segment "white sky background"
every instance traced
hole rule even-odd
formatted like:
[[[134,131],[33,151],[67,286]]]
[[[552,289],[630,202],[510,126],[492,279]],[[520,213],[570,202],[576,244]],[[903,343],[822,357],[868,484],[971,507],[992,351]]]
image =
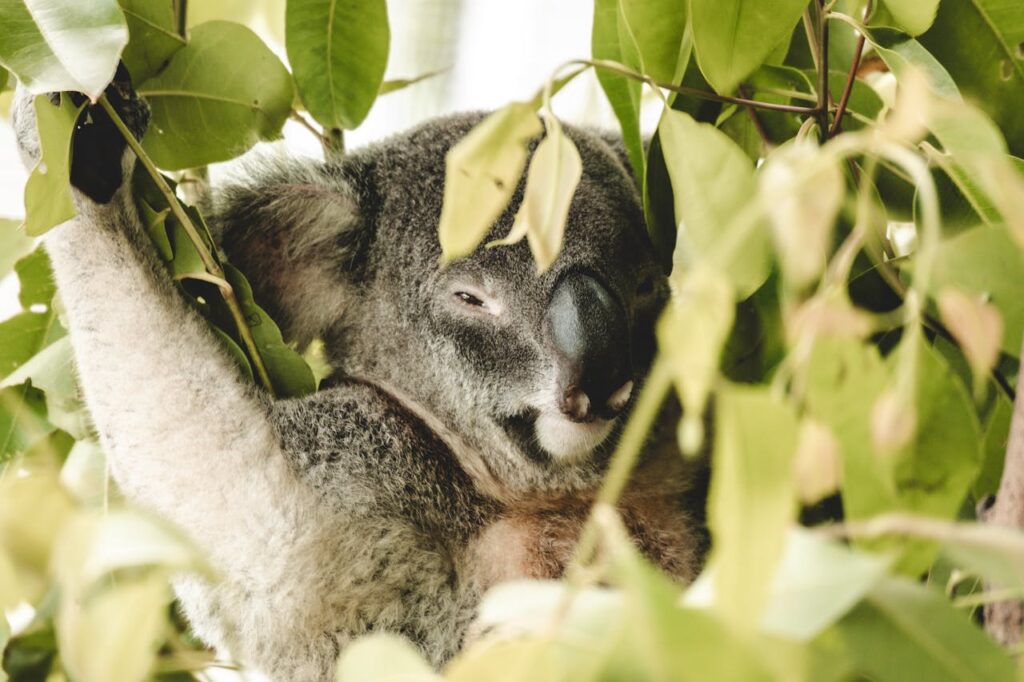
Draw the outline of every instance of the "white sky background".
[[[392,37],[387,79],[408,78],[448,68],[443,74],[378,99],[362,127],[346,134],[346,144],[351,148],[392,134],[436,115],[465,110],[497,108],[511,100],[530,98],[559,65],[571,59],[589,57],[593,0],[517,0],[511,3],[494,0],[388,0]],[[554,100],[555,113],[568,122],[613,127],[616,121],[591,71],[565,88]],[[22,190],[27,176],[18,157],[9,119],[3,115],[0,119],[0,217],[23,218]],[[318,156],[321,149],[309,132],[291,120],[284,126],[284,145],[290,152]],[[17,311],[17,283],[12,277],[0,282],[0,320]],[[287,60],[276,32],[258,17],[253,27],[282,58]],[[205,0],[193,0],[193,8]]]

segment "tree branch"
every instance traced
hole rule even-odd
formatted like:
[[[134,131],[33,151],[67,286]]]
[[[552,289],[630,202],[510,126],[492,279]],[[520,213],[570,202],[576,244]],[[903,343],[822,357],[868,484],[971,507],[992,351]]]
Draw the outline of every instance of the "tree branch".
[[[994,502],[990,507],[978,511],[982,521],[1024,529],[1024,393],[1017,391],[1002,477]],[[1024,601],[1012,600],[987,604],[984,608],[985,630],[996,640],[1005,646],[1014,646],[1020,643],[1022,624],[1024,620]]]
[[[219,288],[236,326],[239,336],[249,355],[257,375],[266,390],[273,396],[274,392],[272,383],[247,321],[231,285],[227,280],[223,269],[184,210],[179,200],[152,161],[110,103],[105,93],[100,97],[99,102],[146,170],[169,205],[171,211],[182,227],[198,254],[211,279]]]

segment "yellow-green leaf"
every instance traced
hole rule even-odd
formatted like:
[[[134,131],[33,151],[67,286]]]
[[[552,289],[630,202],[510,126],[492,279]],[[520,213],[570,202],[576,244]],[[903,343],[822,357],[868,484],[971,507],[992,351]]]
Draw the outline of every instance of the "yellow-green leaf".
[[[59,106],[53,105],[46,95],[38,95],[33,102],[35,112],[41,152],[41,156],[26,183],[24,197],[26,212],[25,231],[32,236],[37,236],[74,217],[76,213],[71,193],[70,174],[71,140],[77,118],[86,103],[76,108],[67,96],[61,96]]]
[[[527,143],[544,130],[531,102],[514,102],[489,115],[447,153],[444,201],[438,230],[444,261],[450,261],[469,255],[486,235],[507,206],[523,172],[528,156]]]

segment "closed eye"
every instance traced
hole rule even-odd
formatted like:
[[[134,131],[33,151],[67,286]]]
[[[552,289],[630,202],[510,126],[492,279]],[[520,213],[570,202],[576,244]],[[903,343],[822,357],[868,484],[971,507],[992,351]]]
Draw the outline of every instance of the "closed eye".
[[[472,294],[464,291],[457,291],[454,296],[467,305],[475,307],[484,307],[485,305],[484,301]]]

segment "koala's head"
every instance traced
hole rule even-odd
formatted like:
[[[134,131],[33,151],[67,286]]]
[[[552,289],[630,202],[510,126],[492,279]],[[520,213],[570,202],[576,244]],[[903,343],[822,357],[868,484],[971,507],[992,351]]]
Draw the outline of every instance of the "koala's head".
[[[467,258],[442,266],[437,230],[442,203],[446,152],[482,118],[474,114],[442,118],[350,155],[337,166],[282,166],[262,160],[248,166],[261,176],[260,189],[228,188],[219,207],[226,251],[251,275],[257,296],[283,324],[287,335],[300,341],[322,335],[333,364],[344,373],[376,381],[415,401],[479,454],[493,475],[512,490],[563,489],[590,484],[602,469],[653,355],[653,322],[667,295],[666,279],[645,230],[637,187],[622,155],[600,135],[566,126],[582,157],[583,175],[571,204],[562,252],[549,270],[540,275],[525,240],[513,246],[480,247]],[[522,197],[523,183],[483,243],[505,236]]]

